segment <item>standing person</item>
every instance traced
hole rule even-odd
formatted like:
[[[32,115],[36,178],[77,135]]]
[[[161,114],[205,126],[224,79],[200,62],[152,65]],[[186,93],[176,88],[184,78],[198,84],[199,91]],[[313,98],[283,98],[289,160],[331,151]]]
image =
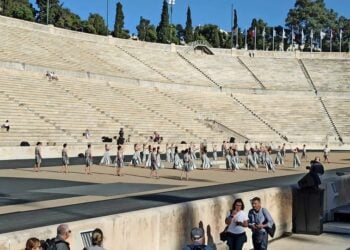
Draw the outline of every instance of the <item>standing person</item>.
[[[196,153],[196,147],[194,143],[192,141],[190,144],[190,148],[191,152],[188,153],[190,153],[193,160],[197,160]]]
[[[247,156],[249,152],[249,146],[248,141],[245,141],[244,146],[244,155]]]
[[[37,142],[35,149],[35,160],[34,171],[36,172],[40,172],[40,170],[42,159],[42,155],[41,148],[42,144],[41,142]]]
[[[191,160],[191,156],[189,152],[189,149],[186,149],[184,153],[183,160],[183,166],[180,179],[182,180],[183,178],[184,171],[186,174],[186,179],[188,182],[189,178],[189,173],[191,166],[190,168],[190,163],[192,159]]]
[[[166,147],[166,160],[169,164],[171,161],[171,148],[167,142]]]
[[[178,151],[178,147],[176,145],[174,148],[174,163],[173,168],[176,169],[182,169],[183,167],[183,163],[179,155]]]
[[[63,144],[62,155],[62,168],[61,172],[66,173],[68,173],[69,158],[68,156],[67,147],[67,143],[65,143]]]
[[[228,154],[227,150],[226,141],[223,141],[221,148],[222,154],[224,158],[226,155],[227,152]]]
[[[226,169],[228,170],[232,170],[233,172],[232,161],[232,154],[233,156],[232,148],[229,148],[229,152],[225,153],[224,156],[225,154],[226,164]]]
[[[175,160],[175,148],[178,148],[173,144],[171,144],[171,152],[170,156],[171,162],[174,162]]]
[[[325,162],[329,163],[329,154],[330,150],[328,146],[329,145],[325,145],[325,147],[323,151],[324,161]]]
[[[91,167],[93,164],[93,158],[92,153],[91,144],[88,144],[87,148],[85,152],[85,174],[87,174],[91,175]]]
[[[247,240],[245,229],[248,225],[249,218],[246,212],[244,212],[244,204],[242,200],[243,199],[236,199],[232,205],[232,209],[228,212],[225,222],[228,227],[226,232],[227,234],[227,245],[229,246],[229,250],[242,250],[244,244]]]
[[[196,160],[195,155],[192,151],[193,150],[190,146],[188,149],[188,152],[190,156],[189,168],[193,170],[196,169],[196,165],[195,160]]]
[[[217,161],[217,156],[218,158],[217,153],[217,145],[213,145],[213,160],[216,161]]]
[[[151,171],[150,177],[153,178],[154,176],[158,179],[159,178],[157,170],[157,158],[156,149],[154,146],[150,155],[150,159],[151,163],[150,167]]]
[[[299,149],[297,148],[296,147],[293,151],[293,167],[296,168],[301,166],[301,164],[298,154]]]
[[[287,144],[283,143],[281,151],[282,156],[285,161],[286,155],[286,145]]]
[[[104,165],[108,166],[112,164],[112,162],[109,151],[110,151],[108,144],[105,144],[105,152],[101,160],[99,165]]]
[[[205,145],[203,148],[202,156],[201,154],[202,162],[202,169],[208,169],[212,167],[212,163],[207,155],[207,148]]]
[[[281,152],[281,148],[279,145],[276,153],[276,155],[275,164],[278,165],[284,165],[284,160]]]
[[[233,148],[231,158],[232,165],[232,169],[235,171],[240,169],[239,166],[239,156],[237,156],[238,152],[237,152],[236,148]]]
[[[301,159],[305,159],[303,160],[308,161],[307,152],[306,146],[304,143],[302,151]]]
[[[96,228],[92,233],[91,241],[92,245],[93,246],[89,246],[86,250],[106,250],[103,247],[103,240],[104,238],[102,230],[98,228]]]
[[[247,158],[246,161],[247,167],[249,170],[251,166],[254,167],[255,170],[258,170],[258,166],[256,161],[254,157],[254,150],[255,149],[251,148],[250,149],[248,152]]]
[[[141,164],[141,160],[140,155],[138,144],[134,144],[134,154],[133,154],[131,162],[134,167],[139,166]]]
[[[121,171],[121,170],[124,166],[124,160],[123,149],[121,145],[118,145],[117,153],[116,156],[115,160],[116,174],[118,176],[122,176]]]
[[[151,161],[152,147],[150,144],[148,147],[148,152],[146,161],[145,166],[146,168],[150,168],[151,166]]]
[[[267,228],[272,228],[274,224],[274,222],[269,212],[266,208],[262,208],[261,203],[261,199],[258,197],[254,197],[251,202],[252,202],[252,208],[249,212],[248,214],[249,222],[249,227],[252,231],[252,238],[254,249],[255,250],[267,250],[268,242],[268,235]]]
[[[144,164],[146,164],[147,157],[149,153],[147,150],[147,145],[145,144],[143,144],[142,157],[142,164],[146,165]]]
[[[275,170],[275,166],[271,157],[272,150],[271,147],[265,150],[265,155],[264,160],[265,158],[265,164],[267,172],[269,172],[271,170],[274,174]]]
[[[160,146],[157,147],[156,157],[157,169],[159,169],[163,168],[163,163],[162,165],[161,157]]]

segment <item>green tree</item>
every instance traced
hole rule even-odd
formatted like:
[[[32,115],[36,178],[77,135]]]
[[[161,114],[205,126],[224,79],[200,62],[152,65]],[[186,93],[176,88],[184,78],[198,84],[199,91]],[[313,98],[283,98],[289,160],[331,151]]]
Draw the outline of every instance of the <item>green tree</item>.
[[[119,38],[127,39],[130,37],[129,32],[128,30],[124,30],[124,19],[123,6],[119,1],[116,5],[116,15],[114,29],[113,36]]]
[[[49,19],[48,17],[49,24],[51,24],[55,25],[57,19],[59,19],[59,17],[62,7],[59,0],[50,0],[49,3]],[[47,20],[47,0],[36,0],[36,5],[37,3],[38,9],[36,19],[37,22],[41,23],[46,24]]]
[[[157,38],[156,27],[149,22],[151,21],[144,18],[141,15],[139,24],[136,28],[138,32],[138,36],[139,40],[143,41],[152,42],[156,42]]]
[[[184,39],[185,37],[185,42],[188,43],[192,42],[194,39],[193,28],[192,23],[191,10],[189,6],[188,5],[187,13],[187,17],[185,30]]]
[[[96,34],[101,35],[107,35],[107,28],[104,20],[103,17],[96,13],[90,13],[89,17],[87,21],[88,22],[84,22],[84,31],[88,33]]]
[[[312,29],[314,32],[314,34],[318,33],[322,30],[329,29],[337,29],[337,13],[331,9],[327,9],[324,0],[296,0],[294,8],[290,9],[288,15],[286,19],[286,24],[290,29],[299,30],[304,30],[305,34],[310,34]],[[323,50],[329,49],[329,43],[323,43],[324,47]],[[310,40],[308,36],[306,47],[310,48]]]
[[[0,14],[2,15],[20,19],[30,21],[34,21],[35,19],[35,10],[32,5],[28,0],[1,0],[0,3]]]
[[[170,41],[170,35],[171,35],[170,31],[169,16],[168,9],[168,5],[167,1],[164,0],[163,3],[161,18],[159,25],[157,28],[157,42],[162,43],[169,43]]]

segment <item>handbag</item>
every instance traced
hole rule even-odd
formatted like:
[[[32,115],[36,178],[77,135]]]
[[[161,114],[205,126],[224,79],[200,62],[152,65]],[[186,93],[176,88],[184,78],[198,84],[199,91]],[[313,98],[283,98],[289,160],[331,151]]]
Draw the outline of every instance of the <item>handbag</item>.
[[[227,232],[228,226],[226,226],[224,230],[220,233],[220,240],[224,242],[228,240],[228,233]]]

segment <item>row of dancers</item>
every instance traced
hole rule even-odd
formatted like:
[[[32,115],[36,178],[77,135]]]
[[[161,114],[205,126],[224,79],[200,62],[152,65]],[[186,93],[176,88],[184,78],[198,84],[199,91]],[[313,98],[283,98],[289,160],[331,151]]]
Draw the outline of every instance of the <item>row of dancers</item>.
[[[277,148],[274,161],[272,158],[272,147],[262,145],[249,148],[245,143],[244,152],[245,162],[238,152],[237,145],[232,144],[227,147],[222,147],[222,154],[226,162],[226,166],[227,170],[235,171],[239,170],[242,165],[245,165],[247,169],[253,169],[257,170],[259,166],[265,166],[267,172],[274,172],[279,165],[284,166],[286,151],[285,143]],[[134,153],[129,165],[145,167],[151,169],[151,177],[159,178],[158,170],[164,168],[164,164],[161,157],[160,147],[152,147],[152,145],[144,145],[141,152],[139,144],[134,144]],[[181,180],[185,172],[187,180],[189,177],[189,172],[196,169],[197,151],[195,145],[191,143],[189,147],[182,151],[182,159],[180,156],[179,148],[175,145],[166,145],[166,161],[172,165],[174,169],[182,170]],[[117,148],[117,153],[113,162],[112,159],[109,146],[105,144],[105,152],[98,165],[116,166],[115,175],[121,176],[121,170],[124,165],[124,155],[123,148],[120,144]],[[213,166],[213,162],[217,160],[218,154],[216,145],[213,145],[212,159],[209,158],[206,146],[201,146],[199,151],[201,162],[199,168],[208,169]],[[85,174],[91,174],[91,167],[94,163],[91,146],[89,143],[84,155],[85,161]],[[62,149],[62,167],[61,172],[68,173],[69,159],[67,149],[67,144],[65,143]],[[38,141],[35,151],[35,161],[34,170],[39,172],[42,159],[41,148],[42,144]],[[301,167],[301,161],[298,154],[300,150],[296,147],[293,151],[293,159],[292,163],[294,168]],[[301,159],[308,160],[306,149],[306,145],[304,145],[302,151]],[[329,162],[328,157],[329,150],[327,145],[324,151],[324,159]]]

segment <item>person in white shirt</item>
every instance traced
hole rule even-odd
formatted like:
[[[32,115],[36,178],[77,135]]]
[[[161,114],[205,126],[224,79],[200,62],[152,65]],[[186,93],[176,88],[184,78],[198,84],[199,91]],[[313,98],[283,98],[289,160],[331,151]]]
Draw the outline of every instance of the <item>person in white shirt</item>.
[[[323,151],[324,152],[323,157],[324,155],[324,162],[330,163],[329,162],[329,154],[330,150],[328,146],[329,145],[325,145],[325,147]]]
[[[249,221],[247,213],[243,211],[244,209],[244,204],[242,200],[243,199],[236,199],[233,204],[231,210],[229,211],[227,216],[225,220],[226,225],[228,226],[226,231],[227,237],[227,245],[229,246],[229,250],[242,250],[244,244],[247,240],[246,231],[245,233],[245,228],[248,227],[248,221]]]

